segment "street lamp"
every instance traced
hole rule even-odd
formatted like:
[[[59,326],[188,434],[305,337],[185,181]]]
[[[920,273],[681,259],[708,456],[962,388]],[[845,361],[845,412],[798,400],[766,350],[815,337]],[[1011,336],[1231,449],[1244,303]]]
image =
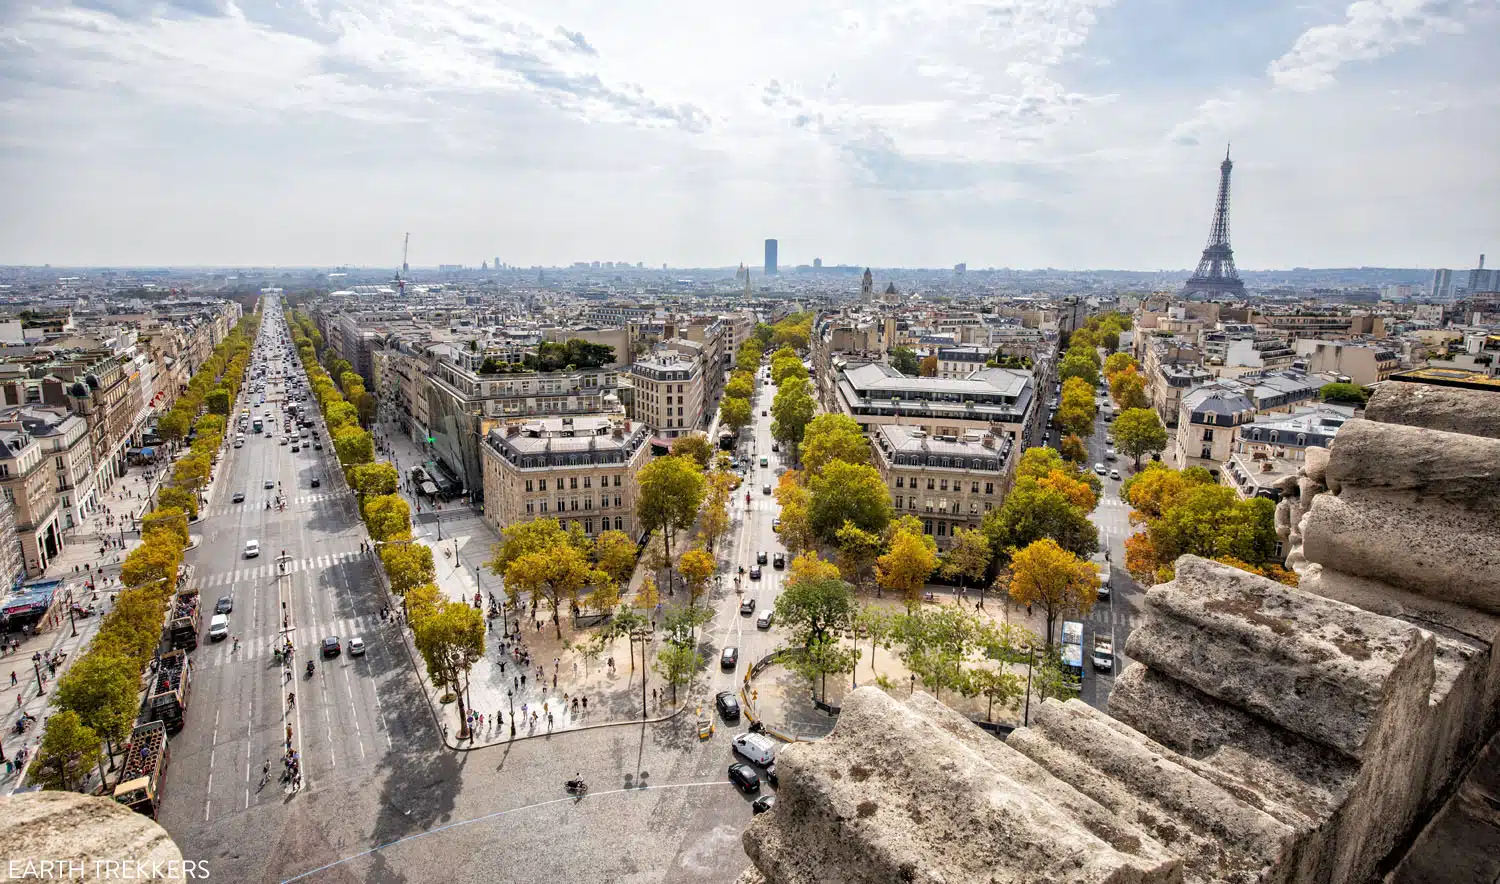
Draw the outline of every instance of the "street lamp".
[[[70,586],[67,596],[68,610],[71,629],[71,637],[78,637],[78,632],[76,626],[76,621],[74,611],[73,589]]]

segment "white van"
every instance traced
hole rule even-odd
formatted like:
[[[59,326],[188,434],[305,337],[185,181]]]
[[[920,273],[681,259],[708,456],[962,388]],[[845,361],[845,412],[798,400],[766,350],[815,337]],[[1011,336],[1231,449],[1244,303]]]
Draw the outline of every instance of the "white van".
[[[775,758],[775,743],[770,737],[756,733],[747,733],[736,736],[733,740],[733,750],[751,762],[764,767],[772,763]]]
[[[208,636],[211,641],[218,641],[227,638],[229,634],[229,618],[227,614],[215,614],[211,619],[208,631]]]
[[[244,557],[249,558],[258,557],[260,553],[258,540],[253,539],[246,542],[244,550]]]

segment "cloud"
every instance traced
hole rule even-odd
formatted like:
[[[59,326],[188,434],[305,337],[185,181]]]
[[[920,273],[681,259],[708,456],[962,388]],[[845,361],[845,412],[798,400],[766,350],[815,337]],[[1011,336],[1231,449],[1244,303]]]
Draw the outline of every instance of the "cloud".
[[[1182,146],[1197,146],[1205,137],[1212,136],[1218,139],[1227,139],[1230,133],[1251,113],[1255,102],[1240,90],[1232,90],[1221,96],[1206,99],[1196,108],[1190,118],[1179,123],[1170,130],[1167,136],[1169,142]]]
[[[571,47],[586,55],[597,56],[598,52],[581,32],[570,31],[560,26],[555,30]]]
[[[1463,33],[1467,17],[1479,10],[1485,0],[1358,0],[1347,7],[1344,21],[1310,28],[1302,34],[1288,52],[1270,63],[1267,72],[1278,88],[1300,92],[1311,92],[1331,86],[1339,69],[1349,63],[1379,59],[1407,46],[1422,43],[1434,35]]]

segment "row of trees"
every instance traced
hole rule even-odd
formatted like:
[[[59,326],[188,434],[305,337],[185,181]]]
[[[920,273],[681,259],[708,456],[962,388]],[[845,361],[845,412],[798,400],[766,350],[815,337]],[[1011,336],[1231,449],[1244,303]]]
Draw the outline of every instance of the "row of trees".
[[[1131,506],[1130,521],[1145,528],[1126,539],[1126,568],[1141,583],[1167,582],[1174,577],[1174,563],[1180,555],[1189,554],[1220,561],[1295,586],[1296,574],[1284,568],[1276,557],[1275,504],[1266,498],[1240,499],[1234,490],[1217,482],[1207,470],[1197,467],[1179,471],[1154,461],[1124,484],[1123,495]]]
[[[807,551],[792,561],[788,581],[775,606],[776,616],[797,652],[787,660],[787,666],[810,680],[826,699],[828,677],[855,672],[867,641],[872,664],[877,647],[893,651],[921,684],[940,699],[944,691],[987,699],[986,720],[992,719],[995,707],[1007,708],[1025,696],[1026,680],[1008,667],[1020,663],[1039,663],[1031,682],[1042,698],[1071,694],[1058,659],[1033,632],[1009,623],[997,624],[954,604],[896,612],[877,604],[857,604],[853,587],[841,577],[840,568]],[[897,687],[882,675],[875,682],[888,690]]]
[[[449,699],[459,702],[460,738],[467,737],[467,698],[469,672],[485,651],[486,624],[481,609],[446,597],[437,585],[433,549],[414,540],[409,504],[398,494],[400,475],[392,464],[374,461],[373,438],[361,425],[374,418],[374,399],[350,364],[324,351],[327,369],[317,361],[322,339],[310,319],[299,313],[289,313],[287,318],[299,356],[308,375],[309,387],[325,419],[335,451],[351,489],[355,492],[362,517],[393,592],[402,599],[415,646],[426,664],[429,679]]]
[[[60,680],[40,746],[29,772],[31,781],[49,789],[76,789],[96,764],[102,781],[107,782],[102,751],[110,755],[120,752],[134,725],[139,710],[142,679],[159,646],[167,608],[171,604],[189,537],[188,522],[197,515],[199,491],[205,486],[222,444],[230,406],[214,402],[222,391],[228,394],[230,404],[242,385],[249,349],[258,328],[259,316],[246,316],[203,364],[170,410],[158,419],[159,434],[174,441],[184,439],[191,425],[192,446],[158,494],[157,508],[141,518],[141,543],[127,555],[121,567],[121,588],[88,648]]]

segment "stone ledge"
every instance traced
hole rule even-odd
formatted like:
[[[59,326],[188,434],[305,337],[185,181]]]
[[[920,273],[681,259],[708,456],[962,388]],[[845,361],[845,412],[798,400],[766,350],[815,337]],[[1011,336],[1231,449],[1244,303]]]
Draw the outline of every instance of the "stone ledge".
[[[1432,639],[1408,625],[1337,602],[1313,596],[1235,568],[1187,555],[1177,561],[1175,581],[1151,589],[1147,595],[1148,622],[1130,635],[1126,656],[1215,698],[1357,759],[1386,700],[1385,684],[1400,669],[1425,666],[1428,683],[1432,678]]]
[[[1364,417],[1371,421],[1420,427],[1454,433],[1500,438],[1500,393],[1445,388],[1427,384],[1400,382],[1383,383],[1367,406]]]
[[[1419,500],[1424,507],[1454,507],[1462,511],[1494,517],[1500,514],[1500,440],[1400,425],[1353,420],[1340,429],[1336,444],[1331,450],[1323,478],[1308,471],[1308,478],[1323,482],[1337,494],[1352,488],[1394,495],[1398,500]]]

